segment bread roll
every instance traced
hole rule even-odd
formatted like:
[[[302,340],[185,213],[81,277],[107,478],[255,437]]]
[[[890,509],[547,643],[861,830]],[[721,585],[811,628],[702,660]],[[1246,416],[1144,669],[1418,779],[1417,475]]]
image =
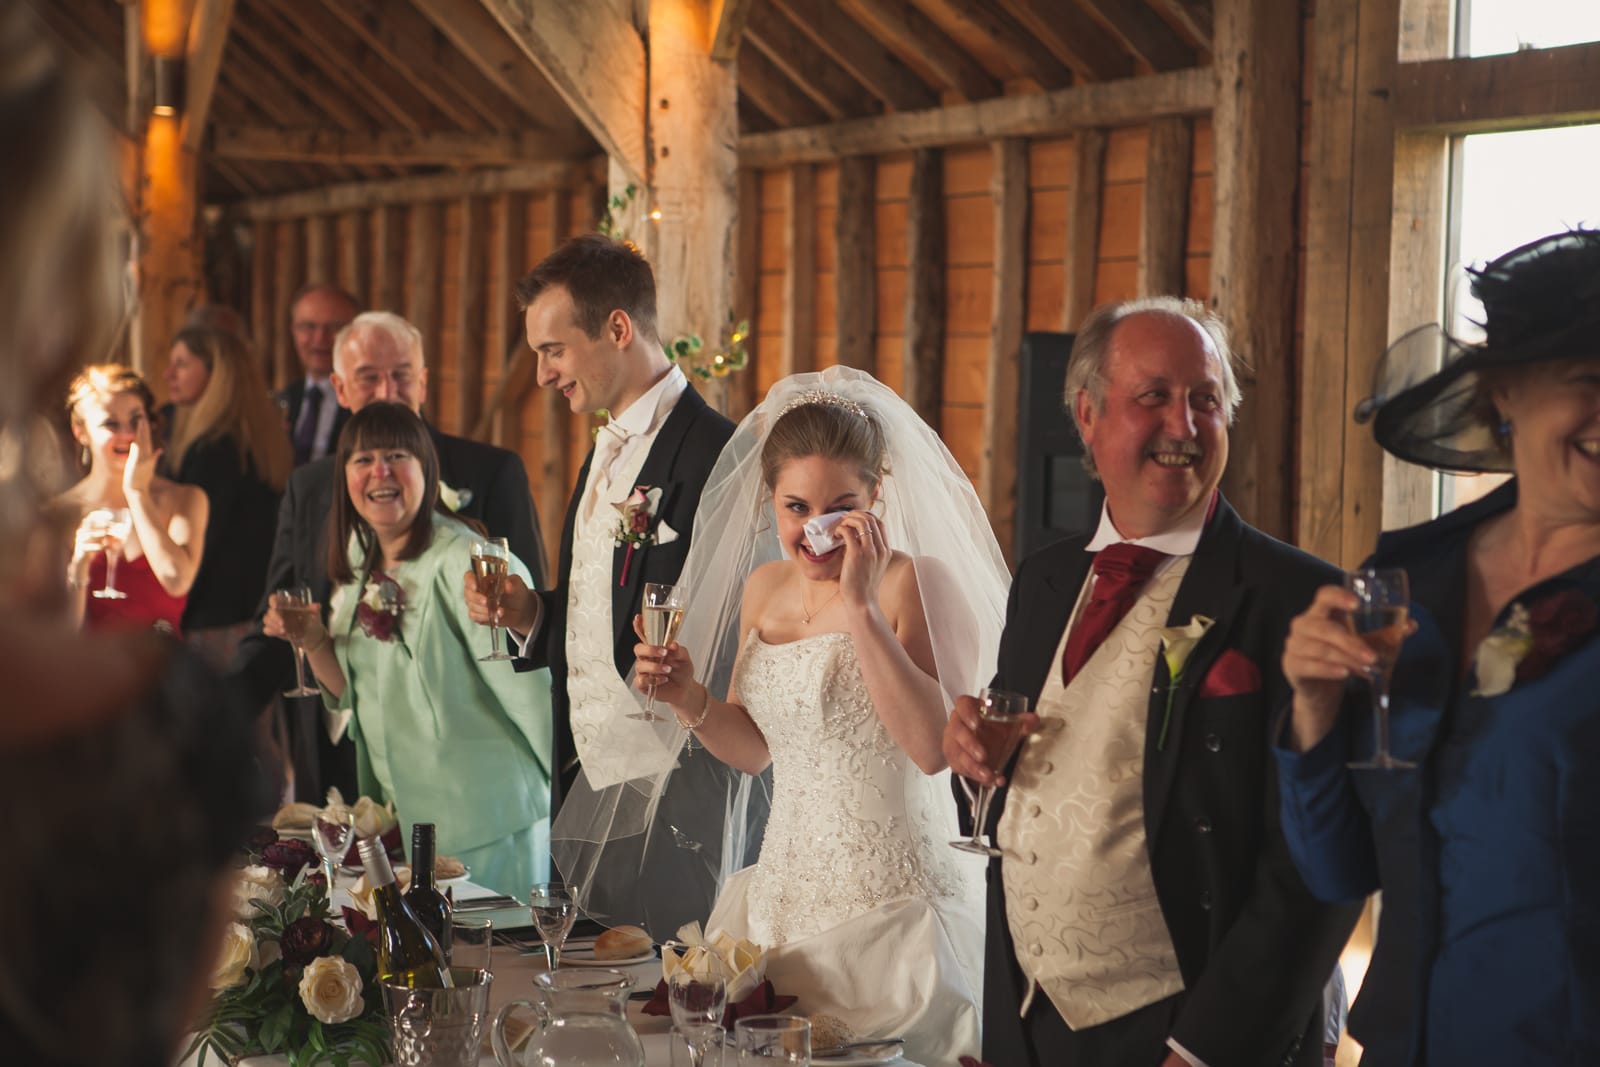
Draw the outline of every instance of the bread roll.
[[[466,872],[466,866],[456,857],[445,855],[436,855],[434,867],[436,879],[446,879],[462,877]]]
[[[845,1044],[855,1039],[855,1034],[849,1025],[837,1017],[829,1014],[816,1014],[809,1017],[811,1024],[811,1045],[818,1049],[830,1048]]]
[[[610,961],[634,958],[648,954],[653,950],[653,940],[647,932],[637,926],[626,925],[604,931],[595,939],[594,956],[597,961]]]

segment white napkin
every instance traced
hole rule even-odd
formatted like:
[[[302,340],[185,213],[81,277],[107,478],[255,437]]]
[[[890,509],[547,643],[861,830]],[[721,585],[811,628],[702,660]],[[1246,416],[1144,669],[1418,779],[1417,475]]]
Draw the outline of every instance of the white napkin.
[[[804,525],[803,530],[807,542],[812,552],[820,556],[832,550],[840,544],[840,538],[833,532],[839,523],[850,513],[846,511],[836,511],[812,518]]]

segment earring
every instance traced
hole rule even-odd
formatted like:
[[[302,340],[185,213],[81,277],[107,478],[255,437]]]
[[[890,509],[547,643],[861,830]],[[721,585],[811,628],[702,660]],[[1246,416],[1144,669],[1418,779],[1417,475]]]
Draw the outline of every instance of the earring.
[[[1494,432],[1497,437],[1503,440],[1507,440],[1512,436],[1513,430],[1513,426],[1512,421],[1508,418],[1504,418],[1494,427]]]

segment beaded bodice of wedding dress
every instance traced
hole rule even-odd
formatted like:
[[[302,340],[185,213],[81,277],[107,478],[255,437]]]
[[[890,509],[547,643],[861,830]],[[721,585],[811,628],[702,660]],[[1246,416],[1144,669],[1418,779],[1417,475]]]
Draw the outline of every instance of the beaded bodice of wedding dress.
[[[894,743],[873,708],[848,633],[827,633],[776,646],[750,633],[734,680],[737,695],[765,736],[773,763],[772,804],[760,858],[747,883],[749,938],[771,947],[814,935],[893,901],[920,896],[934,905],[972,901],[981,897],[981,871],[947,846],[958,830],[947,775],[925,776]]]

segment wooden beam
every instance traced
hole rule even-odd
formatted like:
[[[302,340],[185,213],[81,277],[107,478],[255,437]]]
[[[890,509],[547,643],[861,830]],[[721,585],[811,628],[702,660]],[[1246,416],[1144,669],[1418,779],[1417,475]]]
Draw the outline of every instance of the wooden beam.
[[[276,315],[273,288],[275,277],[276,248],[274,236],[275,222],[263,221],[252,224],[251,291],[250,318],[254,353],[263,381],[270,382],[275,378],[273,362],[278,344],[279,332],[285,324]]]
[[[783,324],[783,338],[780,378],[815,368],[816,255],[815,223],[816,197],[814,168],[808,164],[797,164],[788,169],[785,184],[785,258]]]
[[[989,0],[921,0],[919,7],[956,40],[972,50],[974,44],[980,49],[988,70],[995,71],[997,63],[1004,63],[999,69],[1008,78],[1021,77],[1031,79],[1044,90],[1062,89],[1073,82],[1072,73],[1039,38],[1022,27],[1001,7]]]
[[[514,381],[512,371],[519,362],[522,353],[533,354],[523,341],[523,323],[514,298],[515,285],[526,269],[527,201],[522,194],[502,193],[497,196],[500,226],[489,238],[492,267],[487,309],[490,322],[499,321],[504,324],[503,342],[504,363],[498,384],[474,434],[480,441],[487,434],[493,444],[520,453],[522,448],[524,398],[533,380],[532,367],[522,371],[520,381]]]
[[[979,478],[980,496],[1007,561],[1013,560],[1017,478],[1018,440],[1017,429],[1020,346],[1025,323],[1029,189],[1027,142],[1020,138],[1008,138],[992,144],[991,192],[994,215],[994,264],[990,337],[983,422],[983,450]]]
[[[596,172],[597,160],[561,161],[462,174],[444,174],[345,184],[248,202],[241,209],[245,219],[290,218],[326,212],[337,212],[386,204],[405,204],[415,201],[512,192],[533,192],[568,186]]]
[[[838,66],[789,20],[774,9],[763,6],[752,12],[745,36],[771,63],[822,109],[829,119],[836,121],[879,110],[871,106],[876,102],[862,94],[860,85],[845,71]]]
[[[337,234],[347,225],[351,235],[348,242],[341,239],[336,250],[338,284],[361,301],[366,300],[371,278],[370,244],[367,230],[368,214],[360,210],[352,210],[342,214]]]
[[[1162,72],[1193,67],[1196,61],[1195,51],[1175,34],[1172,29],[1141,0],[1076,0],[1080,6],[1098,18],[1106,29],[1131,53],[1155,71]]]
[[[372,209],[373,247],[373,262],[371,274],[371,290],[368,298],[371,308],[399,313],[403,306],[405,265],[404,232],[405,222],[402,209],[394,204],[379,204]]]
[[[830,117],[784,73],[775,66],[759,48],[742,49],[738,61],[738,91],[782,127],[821,125]]]
[[[1246,399],[1235,425],[1224,489],[1245,520],[1286,541],[1291,537],[1294,493],[1293,452],[1295,397],[1294,339],[1296,279],[1295,216],[1300,167],[1300,19],[1298,11],[1275,0],[1217,0],[1215,69],[1219,92],[1214,116],[1215,180],[1211,299],[1231,338]],[[1347,419],[1350,408],[1342,405],[1338,415]]]
[[[575,418],[568,403],[558,390],[540,386],[540,412],[542,435],[537,506],[540,514],[552,517],[565,514],[571,490],[571,425]],[[570,236],[572,225],[569,196],[563,190],[547,194],[550,225],[550,251],[554,251]],[[547,554],[547,573],[555,574],[558,561],[555,554],[559,546],[559,538],[544,538]],[[532,349],[524,347],[525,357],[519,351],[518,364],[527,364],[530,374],[537,368]]]
[[[1400,63],[1395,82],[1394,118],[1397,129],[1453,136],[1600,121],[1600,41],[1555,48],[1524,50],[1503,55]]]
[[[411,205],[408,211],[405,318],[421,332],[425,361],[435,372],[443,372],[440,363],[440,264],[444,241],[444,222],[442,204],[436,201],[421,201]],[[440,390],[437,382],[426,393],[424,414],[431,424],[438,424]]]
[[[835,220],[835,331],[838,363],[876,374],[875,326],[876,322],[875,218],[875,159],[869,155],[843,159],[839,164],[838,203]]]
[[[641,34],[614,0],[545,0],[536,6],[521,0],[479,0],[539,68],[607,153],[642,187],[650,173],[645,144],[647,59]]]
[[[709,54],[714,61],[731,62],[737,57],[741,37],[754,6],[753,0],[709,0],[711,36],[709,43]]]
[[[1190,46],[1199,52],[1209,54],[1213,51],[1214,25],[1212,5],[1198,0],[1145,0]]]
[[[466,197],[460,203],[461,219],[455,266],[456,280],[455,349],[457,364],[458,401],[456,415],[457,434],[475,434],[483,402],[484,363],[489,357],[486,344],[488,238],[488,205],[482,197]]]
[[[510,165],[533,159],[549,159],[556,155],[542,135],[536,132],[510,133],[475,133],[456,131],[417,133],[402,131],[345,132],[324,127],[296,129],[228,125],[215,127],[211,152],[222,158],[268,161],[291,161],[354,165],[439,166],[479,166]]]
[[[185,68],[185,102],[182,126],[182,138],[185,148],[192,152],[200,150],[203,141],[235,5],[235,0],[199,0],[192,15],[187,44]]]
[[[1117,41],[1089,16],[1064,0],[1001,0],[1002,5],[1027,31],[1085,81],[1104,81],[1131,76],[1134,72],[1131,58]]]
[[[1160,119],[1151,124],[1149,133],[1141,220],[1137,283],[1139,295],[1183,295],[1185,288],[1185,258],[1193,141],[1192,119],[1180,116]],[[1294,130],[1282,131],[1294,142]]]
[[[1107,132],[1098,128],[1085,128],[1076,132],[1074,148],[1074,175],[1070,195],[1066,242],[1063,317],[1061,328],[1064,332],[1074,332],[1093,308],[1098,258],[1098,247],[1103,198],[1104,168],[1107,143]]]
[[[945,88],[971,101],[992,97],[1000,93],[1000,85],[972,57],[908,0],[838,0],[844,10],[927,81]]]
[[[305,244],[305,277],[303,283],[335,284],[337,279],[336,252],[336,221],[333,216],[324,214],[309,217],[304,221]]]
[[[903,323],[902,393],[919,416],[937,432],[941,429],[943,393],[946,249],[942,150],[925,147],[914,152],[909,193],[907,228],[907,293]]]
[[[275,244],[275,264],[273,295],[273,316],[279,327],[278,340],[273,359],[275,369],[274,386],[280,390],[304,374],[293,345],[290,327],[292,314],[291,297],[306,281],[303,253],[302,224],[300,220],[286,219],[277,222],[272,228]]]
[[[315,124],[330,124],[346,130],[364,129],[372,122],[355,98],[342,91],[321,65],[308,62],[290,43],[294,38],[286,37],[248,4],[232,27],[227,67],[245,83],[240,90],[277,125],[310,127]]]
[[[821,50],[847,71],[883,104],[898,112],[938,107],[938,96],[913,71],[839,10],[835,0],[772,0],[773,6],[809,37]]]
[[[783,130],[740,139],[740,165],[765,168],[797,162],[818,162],[853,154],[879,154],[923,147],[948,146],[1005,137],[1033,137],[1064,134],[1090,125],[1110,127],[1143,124],[1163,116],[1204,114],[1210,110],[1216,93],[1212,71],[1203,68],[1073,87],[1050,93],[1013,96],[939,109],[852,120],[825,127]]]
[[[759,317],[761,209],[759,172],[741,168],[737,178],[736,255],[734,309],[735,319],[755,325]],[[727,379],[726,401],[728,417],[737,420],[742,418],[755,406],[756,380],[755,364],[760,355],[761,339],[757,334],[747,344],[748,361],[745,369],[735,372]]]

